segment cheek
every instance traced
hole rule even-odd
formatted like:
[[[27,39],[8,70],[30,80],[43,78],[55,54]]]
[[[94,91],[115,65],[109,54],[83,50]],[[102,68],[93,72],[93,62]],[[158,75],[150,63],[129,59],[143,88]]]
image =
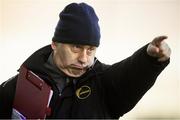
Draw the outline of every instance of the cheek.
[[[94,58],[95,57],[90,57],[88,58],[89,62],[92,62]]]
[[[94,62],[94,56],[90,56],[88,59],[89,66],[90,64],[91,66]]]
[[[70,59],[66,54],[62,54],[64,55],[61,55],[61,60],[64,66],[67,66],[69,63]]]
[[[76,63],[76,58],[75,60],[76,57],[71,54],[64,54],[61,56],[64,64],[66,66],[73,64],[75,61]]]
[[[66,54],[63,54],[58,51],[57,50],[55,54],[56,58],[56,62],[59,66],[64,67],[67,65],[67,59]]]

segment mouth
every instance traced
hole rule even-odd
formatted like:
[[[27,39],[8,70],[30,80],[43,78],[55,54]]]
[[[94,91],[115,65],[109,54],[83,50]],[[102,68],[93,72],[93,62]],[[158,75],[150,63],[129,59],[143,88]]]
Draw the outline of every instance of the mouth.
[[[80,70],[84,70],[88,67],[85,67],[77,65],[72,65],[71,67],[74,69]]]

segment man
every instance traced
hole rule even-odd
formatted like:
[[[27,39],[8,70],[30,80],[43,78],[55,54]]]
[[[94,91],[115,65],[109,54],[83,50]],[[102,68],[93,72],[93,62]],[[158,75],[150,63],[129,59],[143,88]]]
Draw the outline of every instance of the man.
[[[152,86],[160,73],[168,65],[171,52],[169,47],[165,42],[166,36],[160,36],[155,38],[148,44],[137,51],[131,56],[119,62],[112,65],[107,65],[100,62],[95,56],[96,51],[100,43],[100,29],[98,23],[98,19],[92,7],[84,3],[76,4],[78,3],[72,3],[65,7],[63,11],[60,14],[60,19],[57,25],[51,45],[46,46],[40,49],[30,56],[22,65],[23,66],[34,73],[46,82],[50,86],[53,91],[53,95],[50,102],[51,114],[46,118],[119,118],[132,109],[143,96]],[[16,83],[19,75],[16,76],[5,82],[0,86],[0,118],[10,118],[14,114],[12,110],[13,106],[14,97],[16,94]]]

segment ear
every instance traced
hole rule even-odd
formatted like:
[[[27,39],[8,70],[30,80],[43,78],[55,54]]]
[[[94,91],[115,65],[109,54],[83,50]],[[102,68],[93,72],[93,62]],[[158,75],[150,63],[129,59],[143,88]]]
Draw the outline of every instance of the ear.
[[[52,41],[51,46],[51,47],[54,51],[56,48],[56,43]]]

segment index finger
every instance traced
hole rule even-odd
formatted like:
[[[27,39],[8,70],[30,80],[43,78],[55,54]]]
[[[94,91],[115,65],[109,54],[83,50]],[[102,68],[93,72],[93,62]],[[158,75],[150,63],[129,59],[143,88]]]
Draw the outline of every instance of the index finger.
[[[161,36],[154,38],[154,40],[152,41],[152,45],[153,44],[157,46],[159,46],[163,40],[167,39],[169,37],[165,36]]]

